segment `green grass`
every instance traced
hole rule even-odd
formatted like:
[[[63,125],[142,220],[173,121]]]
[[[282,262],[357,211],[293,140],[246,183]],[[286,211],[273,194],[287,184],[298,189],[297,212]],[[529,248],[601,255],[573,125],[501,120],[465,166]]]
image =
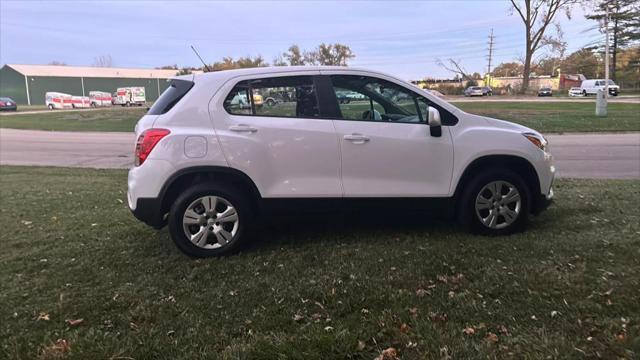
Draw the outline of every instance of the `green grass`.
[[[574,102],[488,102],[479,100],[471,102],[459,102],[454,104],[467,112],[488,116],[519,123],[542,132],[598,132],[621,131],[640,131],[640,104],[614,103],[609,104],[609,115],[606,119],[594,116],[595,108],[594,103]],[[91,111],[58,112],[54,111],[37,114],[24,114],[0,116],[0,128],[33,129],[67,131],[111,131],[128,132],[132,131],[136,123],[147,111],[143,108],[127,109],[117,108]],[[289,104],[280,104],[272,108],[264,107],[259,110],[263,115],[270,115],[296,113]],[[369,107],[363,103],[356,102],[342,106],[352,118],[360,118],[362,112]]]
[[[96,110],[50,111],[34,114],[0,115],[0,128],[26,129],[60,131],[99,131],[132,132],[136,123],[146,112],[146,107],[125,109],[118,107],[113,108]]]
[[[542,132],[599,132],[622,131],[640,131],[640,104],[618,103],[608,103],[608,118],[595,117],[595,104],[582,102],[489,102],[479,101],[453,103],[466,112],[515,122]]]
[[[136,222],[126,207],[126,171],[102,170],[0,167],[0,285],[0,358],[50,358],[58,352],[51,346],[60,339],[69,343],[68,359],[119,358],[372,359],[387,347],[395,347],[403,359],[451,358],[638,358],[640,351],[640,181],[559,180],[556,187],[557,203],[532,222],[527,233],[497,238],[466,235],[451,223],[421,222],[342,225],[333,220],[284,225],[262,231],[261,238],[239,255],[218,259],[192,260],[180,254],[171,242],[166,230],[156,231]],[[65,321],[83,318],[83,324],[72,326]],[[475,335],[464,335],[464,328],[474,328]],[[49,315],[49,320],[37,320],[41,313]]]

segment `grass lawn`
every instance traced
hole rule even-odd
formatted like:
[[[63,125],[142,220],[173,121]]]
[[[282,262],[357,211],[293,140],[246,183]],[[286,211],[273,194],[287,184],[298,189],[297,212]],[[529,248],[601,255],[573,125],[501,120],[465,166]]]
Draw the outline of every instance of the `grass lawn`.
[[[542,132],[590,132],[613,131],[640,131],[640,104],[615,103],[609,104],[609,118],[599,118],[594,115],[595,105],[591,103],[565,102],[486,102],[480,101],[453,103],[464,110],[471,113],[488,116],[519,123]],[[91,111],[58,112],[54,111],[37,114],[24,114],[0,116],[0,128],[33,129],[67,131],[113,131],[128,132],[133,131],[135,124],[146,112],[145,108],[124,109],[116,106],[116,108]],[[295,110],[288,104],[280,104],[273,108],[264,107],[259,110],[263,114],[295,114]],[[342,106],[345,110],[358,113],[353,118],[358,118],[363,111],[368,109],[368,105],[361,102],[356,102]]]
[[[60,131],[102,131],[133,132],[134,127],[137,122],[146,112],[146,107],[136,108],[127,108],[115,107],[106,109],[94,110],[50,111],[34,114],[0,115],[0,128],[28,129]]]
[[[126,207],[126,171],[52,168],[0,167],[0,285],[0,358],[51,358],[61,354],[69,358],[149,358],[372,359],[391,346],[404,359],[445,358],[639,358],[640,352],[640,181],[558,180],[556,204],[534,221],[528,232],[508,237],[492,238],[466,235],[451,223],[410,222],[403,224],[337,224],[333,221],[283,225],[263,231],[262,239],[237,256],[195,261],[181,255],[171,242],[166,230],[156,231],[136,222]]]
[[[608,118],[600,118],[595,116],[595,103],[573,102],[489,102],[480,100],[476,102],[459,102],[453,104],[465,111],[471,113],[515,122],[542,132],[597,132],[620,131],[640,131],[640,104],[618,103],[608,103]]]

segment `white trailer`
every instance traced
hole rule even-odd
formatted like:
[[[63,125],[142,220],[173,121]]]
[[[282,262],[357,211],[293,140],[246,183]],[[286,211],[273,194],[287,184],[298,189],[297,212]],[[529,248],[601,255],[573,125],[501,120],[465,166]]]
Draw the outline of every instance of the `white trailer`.
[[[50,110],[57,109],[72,108],[72,95],[63,93],[55,92],[47,92],[45,95],[45,104]]]
[[[71,99],[72,108],[89,108],[90,106],[90,98],[85,96],[72,96]]]
[[[90,106],[93,107],[99,107],[112,106],[112,96],[109,92],[97,91],[90,91],[89,94],[90,102]]]
[[[131,106],[135,105],[140,106],[144,105],[146,103],[145,88],[143,87],[125,87],[121,88],[118,88],[116,93],[117,97],[114,104],[118,104],[124,106]]]

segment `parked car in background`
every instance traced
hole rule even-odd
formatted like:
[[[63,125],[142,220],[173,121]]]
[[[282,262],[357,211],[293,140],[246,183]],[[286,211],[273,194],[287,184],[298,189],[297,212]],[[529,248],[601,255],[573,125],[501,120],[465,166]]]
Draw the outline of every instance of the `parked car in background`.
[[[15,101],[10,98],[6,97],[0,97],[0,111],[16,111],[17,109],[17,105]]]
[[[483,87],[482,88],[483,96],[492,96],[492,89],[490,87],[486,86],[485,86]]]
[[[109,92],[97,91],[91,91],[89,92],[90,102],[90,106],[93,107],[99,107],[112,106],[112,96]]]
[[[538,91],[537,95],[540,97],[548,96],[552,96],[553,93],[551,88],[549,87],[541,87]]]
[[[484,96],[484,92],[482,88],[477,86],[472,86],[474,87],[468,87],[464,92],[464,96],[468,97],[477,96]]]
[[[283,210],[299,212],[305,209],[316,211],[324,204],[329,217],[340,216],[340,211],[361,211],[365,209],[379,217],[389,213],[400,215],[419,209],[434,209],[451,219],[457,219],[467,230],[488,235],[506,235],[523,229],[530,215],[544,210],[552,200],[555,168],[544,137],[535,130],[513,123],[467,113],[425,91],[395,77],[378,72],[340,67],[313,67],[309,66],[241,69],[175,77],[168,88],[135,126],[136,142],[133,165],[128,174],[128,206],[138,219],[156,228],[168,225],[171,238],[180,250],[193,257],[219,256],[235,252],[253,236],[263,233],[261,226],[268,226],[268,214]],[[237,106],[239,98],[248,99],[252,93],[269,94],[284,89],[293,94],[287,105],[264,108]],[[336,93],[346,90],[358,93],[365,101],[339,104]]]
[[[122,88],[118,88],[116,94],[116,100],[114,104],[125,106],[135,106],[133,105],[141,106],[146,103],[145,87],[124,87]]]
[[[71,98],[71,102],[72,108],[88,108],[90,107],[91,101],[89,97],[83,96],[72,96]]]
[[[592,79],[590,80],[586,80],[582,81],[581,86],[583,96],[593,95],[597,95],[599,89],[600,90],[604,91],[607,83],[605,79]],[[608,85],[609,95],[616,96],[620,93],[619,86],[615,84],[613,80],[608,80]]]
[[[571,97],[583,96],[582,91],[580,87],[573,87],[569,89],[568,94]]]
[[[45,95],[45,104],[50,110],[57,109],[72,108],[72,95],[63,93],[55,92],[47,92]]]

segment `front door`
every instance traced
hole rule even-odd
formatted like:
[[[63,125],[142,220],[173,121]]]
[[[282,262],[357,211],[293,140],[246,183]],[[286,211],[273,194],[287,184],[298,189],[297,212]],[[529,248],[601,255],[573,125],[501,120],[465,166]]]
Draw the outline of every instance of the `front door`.
[[[342,154],[341,171],[345,197],[435,197],[448,195],[452,173],[453,159],[452,139],[448,127],[444,125],[441,137],[432,137],[426,122],[428,100],[421,96],[395,83],[382,79],[364,76],[346,75],[330,75],[340,112],[339,119],[334,121]]]

